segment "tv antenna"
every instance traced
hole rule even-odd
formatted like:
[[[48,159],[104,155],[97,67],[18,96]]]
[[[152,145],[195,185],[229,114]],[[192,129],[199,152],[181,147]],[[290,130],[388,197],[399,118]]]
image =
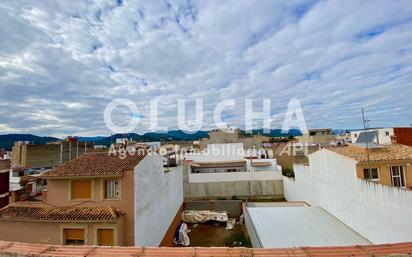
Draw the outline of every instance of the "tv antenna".
[[[362,116],[364,131],[365,141],[366,147],[367,161],[367,165],[370,178],[372,178],[370,163],[369,146],[368,138],[367,133],[368,127],[369,129],[369,122],[371,121],[365,118],[365,112],[363,107],[362,109]]]

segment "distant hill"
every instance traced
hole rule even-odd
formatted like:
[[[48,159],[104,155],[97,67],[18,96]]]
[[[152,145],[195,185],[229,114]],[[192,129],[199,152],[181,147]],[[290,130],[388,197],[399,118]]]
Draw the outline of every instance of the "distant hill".
[[[0,135],[0,149],[3,148],[7,150],[11,150],[13,145],[15,141],[29,141],[36,144],[45,144],[49,142],[58,141],[60,141],[60,139],[52,137],[43,137],[37,136],[30,134],[6,134],[4,135]]]
[[[174,140],[179,141],[188,141],[197,140],[208,136],[208,131],[198,131],[192,134],[186,133],[180,130],[173,130],[175,131],[163,132],[150,132],[140,135],[135,133],[123,134],[117,134],[97,140],[93,140],[96,144],[109,145],[117,139],[126,137],[138,141],[144,141],[148,142],[153,141],[170,141]]]
[[[150,132],[140,135],[135,133],[123,134],[116,134],[111,136],[81,137],[77,137],[81,142],[88,141],[95,142],[96,144],[109,145],[113,142],[115,142],[117,138],[122,138],[126,137],[138,141],[143,141],[147,142],[152,141],[190,141],[197,140],[208,137],[208,131],[198,131],[194,133],[187,133],[181,130],[173,130],[166,132]],[[29,141],[38,144],[45,144],[54,141],[59,141],[60,139],[52,137],[41,137],[29,134],[7,134],[5,135],[0,135],[0,149],[3,148],[10,150],[15,141]],[[290,130],[289,133],[281,133],[281,129],[276,129],[272,130],[268,133],[264,133],[263,129],[253,130],[253,134],[267,135],[273,137],[289,136],[290,135],[297,136],[301,135],[300,131],[295,129]]]

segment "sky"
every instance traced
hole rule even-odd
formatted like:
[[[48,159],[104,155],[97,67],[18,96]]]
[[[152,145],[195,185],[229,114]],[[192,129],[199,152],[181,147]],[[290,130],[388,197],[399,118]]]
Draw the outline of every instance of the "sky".
[[[221,117],[230,126],[243,126],[245,113],[244,99],[253,99],[255,111],[262,110],[262,98],[269,98],[273,128],[280,128],[290,99],[296,98],[300,101],[307,126],[311,128],[362,128],[361,108],[364,106],[370,127],[389,126],[410,126],[412,122],[412,6],[411,0],[371,1],[312,1],[238,0],[216,1],[151,1],[106,0],[96,1],[43,1],[3,0],[0,5],[0,133],[26,133],[63,137],[69,135],[91,136],[111,134],[103,119],[104,108],[114,99],[125,98],[136,104],[142,121],[134,132],[141,133],[149,131],[148,120],[151,100],[158,101],[159,125],[177,129],[177,99],[185,99],[187,119],[193,118],[195,98],[203,98],[204,129],[214,129],[212,113],[220,101],[231,98],[236,99],[235,107],[226,109]],[[120,123],[128,121],[133,116],[125,107],[114,110],[114,120]],[[256,120],[255,127],[261,126]]]

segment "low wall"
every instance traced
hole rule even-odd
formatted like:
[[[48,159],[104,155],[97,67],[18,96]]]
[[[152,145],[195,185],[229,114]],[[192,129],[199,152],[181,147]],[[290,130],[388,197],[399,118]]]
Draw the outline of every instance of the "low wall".
[[[189,173],[189,182],[192,183],[215,182],[225,182],[246,181],[260,181],[277,180],[282,181],[282,173],[279,171],[260,171],[250,172],[246,171],[244,172],[233,172],[211,173]]]
[[[241,197],[262,197],[283,198],[283,184],[282,180],[262,180],[260,181],[245,181],[223,182],[214,182],[194,183],[190,183],[187,181],[185,181],[184,186],[184,195],[185,199],[204,199],[220,197],[230,198],[234,196]]]
[[[228,216],[231,218],[239,218],[242,213],[243,213],[242,204],[242,200],[200,200],[198,201],[195,200],[191,201],[185,201],[184,204],[184,209],[187,210],[201,210],[220,211],[224,211],[228,212]]]

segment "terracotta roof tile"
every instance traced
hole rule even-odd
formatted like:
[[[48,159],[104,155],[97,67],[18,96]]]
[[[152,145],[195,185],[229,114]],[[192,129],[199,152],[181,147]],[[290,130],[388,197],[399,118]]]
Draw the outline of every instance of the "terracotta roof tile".
[[[17,205],[8,205],[0,210],[0,220],[25,221],[47,221],[51,222],[56,221],[83,221],[87,222],[102,221],[116,221],[122,214],[121,212],[109,207],[67,207],[57,208],[42,205],[28,206],[21,205],[23,206]]]
[[[292,248],[259,249],[255,248],[229,248],[225,247],[219,248],[193,247],[181,248],[154,248],[132,247],[74,246],[56,246],[37,244],[29,244],[25,243],[0,241],[0,255],[11,256],[31,256],[35,255],[44,256],[112,256],[120,257],[127,256],[154,257],[212,257],[289,257],[348,257],[395,256],[412,254],[412,243],[404,243],[362,246],[330,247],[314,247]]]
[[[129,170],[133,170],[136,165],[142,160],[143,160],[146,154],[138,153],[137,152],[133,155],[129,154],[123,159],[118,156],[120,155],[109,155],[106,153],[89,153],[81,155],[80,157],[54,169],[44,174],[43,177],[49,178],[56,177],[68,177],[91,176],[119,175],[124,171]]]
[[[383,161],[406,160],[412,160],[412,146],[408,146],[399,144],[393,144],[395,145],[390,145],[386,147],[377,149],[369,149],[369,155],[370,161]],[[351,145],[347,146],[331,147],[325,148],[334,152],[347,157],[358,161],[363,162],[367,161],[367,153],[366,149]]]

